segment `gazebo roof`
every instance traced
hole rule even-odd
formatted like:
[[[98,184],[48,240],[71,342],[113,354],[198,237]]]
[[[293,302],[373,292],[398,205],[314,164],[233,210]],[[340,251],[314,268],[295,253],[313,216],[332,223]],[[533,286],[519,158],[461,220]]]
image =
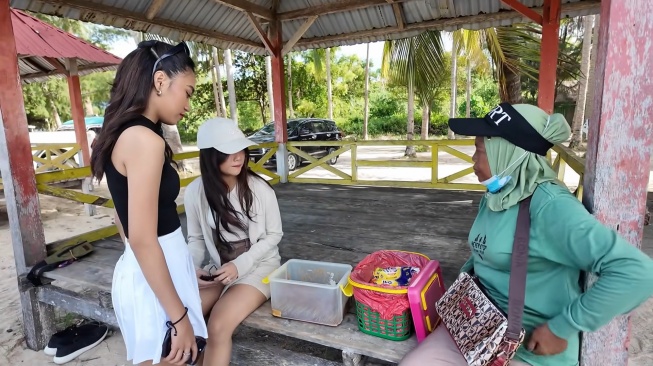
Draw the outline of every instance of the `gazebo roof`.
[[[196,41],[224,48],[237,49],[262,55],[267,51],[260,35],[266,33],[269,21],[275,19],[282,20],[284,51],[294,51],[370,42],[408,37],[429,29],[452,30],[463,28],[478,29],[530,21],[500,0],[247,0],[195,0],[177,1],[155,0],[11,0],[12,7],[117,27],[157,34],[171,39]],[[599,13],[600,0],[562,0],[561,17],[571,17]],[[522,5],[541,13],[544,0],[519,0]]]
[[[77,63],[78,74],[82,75],[98,71],[115,70],[121,59],[109,53],[62,30],[44,22],[20,10],[11,9],[11,16],[14,35],[16,39],[16,46],[18,55],[21,80],[25,83],[45,80],[56,75],[65,75],[69,69],[69,59]]]

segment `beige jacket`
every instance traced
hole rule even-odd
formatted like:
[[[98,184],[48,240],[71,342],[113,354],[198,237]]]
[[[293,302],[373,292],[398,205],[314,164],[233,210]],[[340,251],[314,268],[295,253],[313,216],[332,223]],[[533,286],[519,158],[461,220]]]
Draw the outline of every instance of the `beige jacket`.
[[[258,178],[250,177],[249,182],[254,198],[252,205],[253,221],[248,222],[248,235],[253,247],[232,261],[237,268],[239,277],[243,277],[263,261],[274,260],[278,262],[280,258],[278,245],[283,235],[281,219],[278,204],[274,190]],[[204,191],[202,179],[199,177],[188,185],[184,193],[184,202],[187,221],[188,245],[196,268],[201,268],[205,261],[206,253],[209,253],[209,263],[214,264],[218,267],[222,264],[212,236],[212,228],[208,221],[208,213],[210,209]]]

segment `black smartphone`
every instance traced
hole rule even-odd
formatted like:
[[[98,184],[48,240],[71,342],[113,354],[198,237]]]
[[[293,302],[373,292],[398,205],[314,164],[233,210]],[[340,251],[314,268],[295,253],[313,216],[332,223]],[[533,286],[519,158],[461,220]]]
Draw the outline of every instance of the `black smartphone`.
[[[195,356],[193,361],[193,357],[192,355],[187,364],[188,365],[196,365],[196,363],[206,346],[206,340],[202,337],[196,336],[196,342],[198,350],[198,352],[196,356]]]
[[[187,365],[196,365],[196,363],[206,346],[206,341],[203,337],[197,336],[195,337],[198,351],[197,355],[191,355],[188,361]],[[162,350],[162,359],[168,356],[171,350],[171,334],[170,329],[166,332],[164,339]]]
[[[213,281],[219,276],[217,275],[201,275],[199,278],[204,281]]]

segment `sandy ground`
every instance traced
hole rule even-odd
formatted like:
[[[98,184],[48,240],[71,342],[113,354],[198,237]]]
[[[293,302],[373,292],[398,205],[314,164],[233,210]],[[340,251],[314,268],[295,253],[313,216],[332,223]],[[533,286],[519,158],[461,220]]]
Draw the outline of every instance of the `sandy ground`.
[[[0,314],[4,314],[0,319],[0,365],[54,365],[50,356],[27,349],[22,334],[22,320],[19,297],[16,285],[15,269],[7,220],[0,219]],[[112,224],[112,211],[99,207],[96,216],[90,217],[85,214],[82,205],[69,201],[49,197],[41,196],[40,202],[46,241],[51,242]],[[630,365],[653,365],[653,298],[633,313],[630,355]],[[115,332],[97,347],[67,364],[69,365],[117,366],[129,364],[125,361],[125,351],[120,332]],[[424,180],[430,180],[430,170],[418,168],[358,168],[359,179]],[[395,159],[400,157],[403,149],[398,147],[359,149],[358,159]],[[464,168],[465,164],[449,155],[441,154],[440,167],[440,177],[446,176]],[[351,160],[349,154],[344,154],[335,167],[349,173]],[[301,175],[305,177],[335,178],[332,174],[322,169]],[[577,186],[578,176],[568,168],[564,179],[569,186]],[[75,319],[69,315],[61,313],[57,315],[61,326],[68,324]],[[645,230],[645,240],[653,240],[653,227],[649,226]],[[101,186],[95,192],[108,198],[108,192]],[[458,181],[474,183],[473,178],[469,177]],[[426,159],[430,153],[422,154]],[[473,149],[463,147],[459,150]],[[190,166],[196,169],[195,165]]]

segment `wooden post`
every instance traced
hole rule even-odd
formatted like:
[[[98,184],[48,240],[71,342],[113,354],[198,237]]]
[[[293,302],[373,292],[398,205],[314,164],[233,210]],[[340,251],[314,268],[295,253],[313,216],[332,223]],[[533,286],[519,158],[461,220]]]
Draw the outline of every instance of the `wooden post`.
[[[85,122],[85,117],[79,77],[78,73],[77,60],[73,58],[74,59],[68,59],[68,74],[67,78],[72,115],[74,123],[74,128],[76,137],[76,141],[80,148],[83,160],[80,165],[85,166],[90,164],[90,155]]]
[[[560,6],[560,0],[545,0],[544,3],[542,21],[542,34],[540,60],[539,78],[538,87],[538,106],[550,114],[554,111],[555,93],[555,89],[557,73],[557,64],[559,49],[559,39],[558,35],[559,31],[561,4]]]
[[[543,12],[541,16],[538,13],[527,7],[517,0],[502,0],[503,3],[510,6],[516,11],[538,24],[542,25],[542,33],[538,89],[538,106],[550,114],[554,111],[555,91],[557,73],[557,65],[559,49],[559,31],[561,8],[561,0],[544,0]]]
[[[282,30],[281,21],[275,20],[270,22],[270,30],[269,32],[274,54],[271,58],[273,99],[275,131],[275,140],[279,145],[276,158],[277,164],[277,173],[280,177],[280,182],[285,184],[288,180],[288,169],[287,158],[288,154],[286,144],[288,139],[287,132],[287,124],[285,100],[285,88],[284,63],[282,51],[283,47]]]
[[[597,56],[596,73],[590,85],[595,91],[591,117],[584,185],[585,191],[583,202],[590,212],[605,225],[614,229],[634,246],[641,247],[647,190],[649,179],[650,149],[653,138],[650,122],[653,117],[653,80],[649,75],[653,65],[650,48],[653,35],[653,3],[649,0],[601,0],[601,20]],[[622,366],[627,364],[629,336],[629,316],[621,316],[597,332],[583,334],[581,366]],[[590,278],[586,285],[591,286],[595,278]]]
[[[0,130],[0,171],[3,177],[3,183],[12,242],[18,280],[26,342],[31,349],[42,349],[46,343],[46,337],[50,335],[53,329],[54,312],[52,307],[37,301],[35,288],[23,285],[25,276],[30,266],[45,258],[46,252],[44,233],[41,218],[29,135],[19,74],[17,54],[11,19],[9,0],[0,0],[0,66]]]
[[[79,78],[77,61],[75,58],[67,59],[67,69],[68,73],[67,78],[72,115],[74,123],[74,128],[76,137],[76,141],[80,148],[81,153],[80,166],[86,166],[90,164],[90,150],[88,140],[88,136],[85,123],[85,116],[80,82]],[[92,184],[92,180],[90,177],[83,179],[82,188],[83,193],[91,193],[93,189]],[[95,215],[95,205],[84,204],[85,212],[90,216]]]

